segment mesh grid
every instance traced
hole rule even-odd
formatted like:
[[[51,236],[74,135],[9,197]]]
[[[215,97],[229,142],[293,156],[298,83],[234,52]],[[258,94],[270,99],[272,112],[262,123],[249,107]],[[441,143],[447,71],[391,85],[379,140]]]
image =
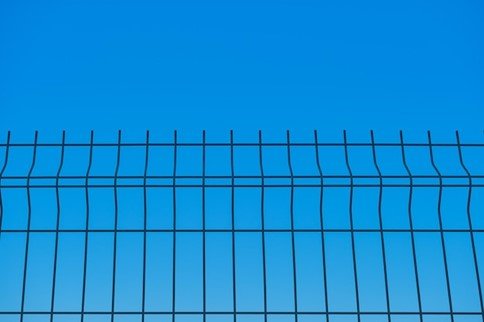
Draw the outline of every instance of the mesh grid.
[[[6,143],[1,144],[0,197],[0,321],[408,321],[483,321],[484,312],[480,271],[484,261],[484,144],[461,142],[457,131],[454,142],[434,143],[430,131],[426,143],[407,143],[402,132],[397,143],[377,143],[372,132],[368,143],[351,143],[344,132],[341,142],[321,143],[316,131],[312,142],[292,142],[289,131],[284,143],[265,143],[261,131],[257,142],[236,142],[231,131],[228,142],[209,142],[204,131],[200,142],[178,142],[177,131],[170,143],[152,142],[149,131],[142,143],[124,143],[120,131],[116,143],[97,142],[92,131],[89,142],[67,143],[65,131],[60,142],[40,143],[37,132],[32,143],[14,143],[9,132]]]

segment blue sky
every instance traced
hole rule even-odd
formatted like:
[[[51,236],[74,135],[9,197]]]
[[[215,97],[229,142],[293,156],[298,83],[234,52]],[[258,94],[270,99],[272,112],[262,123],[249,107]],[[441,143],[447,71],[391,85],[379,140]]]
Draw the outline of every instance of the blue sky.
[[[123,129],[123,140],[145,141],[145,129],[152,129],[152,142],[171,142],[174,128],[180,130],[180,141],[201,139],[201,129],[207,129],[207,141],[228,140],[228,129],[234,129],[236,141],[249,132],[255,142],[258,128],[264,130],[264,140],[285,141],[285,129],[293,130],[291,140],[313,142],[313,129],[319,129],[320,141],[343,141],[341,130],[347,128],[349,141],[370,141],[369,130],[374,128],[376,140],[398,140],[398,129],[406,130],[405,139],[426,142],[426,129],[434,131],[433,141],[455,142],[455,129],[462,131],[462,142],[483,142],[484,96],[484,2],[479,0],[333,1],[297,0],[156,0],[66,0],[62,1],[0,0],[0,143],[5,143],[7,130],[13,130],[13,142],[33,140],[33,130],[40,129],[39,142],[60,142],[61,129],[67,130],[66,142],[89,140],[89,130],[96,130],[96,141],[116,140],[117,130]],[[26,233],[3,232],[0,241],[0,259],[9,264],[0,266],[0,310],[19,310],[21,294],[26,294],[25,310],[49,312],[53,302],[56,310],[77,311],[80,307],[84,233],[60,233],[56,297],[52,296],[54,233],[31,233],[25,293],[21,291]],[[87,310],[111,311],[111,281],[117,282],[115,311],[140,310],[142,233],[120,233],[115,246],[112,231],[88,233],[90,252],[87,258]],[[171,273],[173,233],[148,234],[147,310],[201,310],[201,233],[177,233],[177,276],[173,282]],[[296,234],[294,250],[300,310],[354,311],[356,295],[349,232],[328,234],[328,307],[323,306],[320,234]],[[86,207],[84,189],[62,188],[58,197],[52,189],[32,189],[32,228],[52,229],[57,214],[61,229],[85,229],[84,220],[90,211],[92,227],[114,230],[114,189],[89,189],[90,204]],[[444,236],[449,259],[450,286],[456,312],[479,311],[474,261],[484,268],[484,240],[480,233],[476,239],[478,258],[472,258],[469,234],[453,232]],[[409,233],[386,233],[387,249],[391,311],[417,311],[417,301]],[[416,236],[424,312],[449,311],[440,235],[434,231]],[[275,311],[294,307],[290,233],[267,234],[268,309]],[[386,311],[382,274],[379,233],[355,234],[362,311]],[[237,234],[238,310],[261,310],[262,274],[261,233]],[[208,310],[231,311],[231,234],[207,234]],[[177,200],[173,206],[171,190],[151,190],[146,213],[150,227],[171,229],[173,208],[178,210],[177,224],[200,226],[200,190],[177,189]],[[328,224],[349,230],[349,188],[325,190],[325,205],[318,209],[320,193],[295,191],[294,211],[296,223],[318,229],[317,214],[324,211]],[[467,211],[471,212],[477,229],[482,229],[483,187],[472,190],[472,208],[466,209],[470,190],[445,188],[442,208],[445,227],[467,227]],[[27,175],[30,164],[35,175],[60,173],[59,148],[40,148],[34,168],[31,147],[13,147],[5,175]],[[407,188],[384,189],[382,214],[385,228],[407,228],[409,193]],[[26,229],[27,202],[26,189],[2,188],[5,230]],[[234,202],[235,226],[260,225],[262,214],[261,190],[236,191]],[[435,230],[438,189],[414,189],[413,214],[418,228]],[[355,189],[355,227],[376,229],[378,197],[376,189]],[[264,209],[268,226],[287,229],[289,215],[288,190],[267,189]],[[120,225],[137,226],[142,218],[142,190],[119,190]],[[208,224],[228,225],[229,191],[206,192]],[[454,148],[435,148],[436,162],[443,174],[463,173]],[[409,148],[408,157],[412,171],[435,175],[427,147]],[[363,151],[350,148],[350,162],[356,175],[376,170],[368,147]],[[93,172],[113,175],[115,148],[95,150]],[[66,168],[85,176],[88,147],[66,151]],[[379,152],[383,173],[402,171],[400,149]],[[180,171],[201,169],[200,146],[197,151],[180,149]],[[482,149],[464,148],[464,159],[473,174],[483,175]],[[325,173],[346,171],[344,157],[321,151]],[[280,154],[270,154],[266,172],[287,170],[287,152],[281,148]],[[259,176],[258,149],[236,158],[236,168],[254,166]],[[139,150],[123,148],[122,165],[135,172],[134,160],[145,160]],[[154,169],[172,171],[163,154],[155,155]],[[313,157],[304,156],[301,168],[317,175]],[[219,172],[229,165],[227,158],[208,164]],[[119,251],[117,274],[112,273],[113,248]],[[167,315],[147,317],[146,321],[171,321]],[[0,321],[18,321],[18,316],[0,315]],[[171,288],[174,282],[177,289],[173,308]],[[110,321],[106,315],[85,321]],[[0,164],[4,163],[5,148],[0,146]],[[372,321],[386,321],[385,316],[367,317]],[[141,321],[135,315],[118,321]],[[189,316],[175,321],[200,321]],[[478,321],[472,316],[458,321]],[[418,321],[417,314],[404,321]],[[294,321],[291,317],[270,321]],[[317,316],[299,321],[316,321]],[[249,316],[246,321],[261,321]]]
[[[484,109],[484,4],[477,0],[449,1],[315,1],[311,0],[153,1],[149,0],[99,1],[5,1],[0,1],[0,130],[12,129],[19,133],[38,129],[46,132],[66,129],[71,131],[124,129],[136,132],[149,128],[227,130],[281,129],[334,131],[346,128],[350,130],[452,130],[459,129],[482,134]]]

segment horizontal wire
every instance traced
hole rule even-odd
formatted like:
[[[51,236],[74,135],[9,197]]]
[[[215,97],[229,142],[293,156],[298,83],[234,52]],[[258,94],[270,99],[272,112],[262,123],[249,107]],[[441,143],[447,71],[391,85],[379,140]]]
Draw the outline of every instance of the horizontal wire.
[[[301,228],[303,229],[145,229],[88,229],[61,229],[57,230],[53,229],[32,229],[28,230],[24,229],[2,229],[0,232],[5,233],[24,233],[28,232],[33,233],[53,233],[57,232],[64,233],[112,233],[116,232],[127,233],[174,233],[201,233],[205,232],[210,233],[229,233],[233,232],[238,233],[288,233],[292,232],[299,233],[316,233],[320,232],[331,233],[347,233],[351,232],[364,233],[374,233],[378,232],[389,233],[408,233],[412,232],[417,233],[438,233],[442,232],[447,233],[484,233],[484,229],[412,229],[399,228],[391,229],[374,229],[356,228],[352,229],[338,228],[333,229],[329,228],[323,229],[307,229]]]
[[[0,189],[39,188],[108,188],[181,188],[237,188],[313,188],[319,188],[323,187],[334,188],[348,188],[352,187],[371,188],[407,188],[411,187],[426,188],[462,188],[475,187],[477,188],[484,187],[484,184],[469,183],[465,184],[420,184],[416,183],[412,184],[391,184],[387,183],[382,185],[378,184],[361,184],[357,183],[349,184],[298,184],[293,184],[234,184],[236,185],[228,184],[152,184],[90,184],[86,185],[72,184],[37,184],[13,185],[4,184],[0,185]]]
[[[263,175],[265,176],[257,175],[204,175],[178,175],[175,177],[171,175],[147,175],[146,179],[212,179],[263,179],[261,178],[270,179],[322,179],[348,179],[352,178],[357,179],[378,179],[382,178],[397,179],[410,179],[411,177],[415,179],[439,179],[440,177],[436,175],[414,175],[410,177],[409,175],[327,175]],[[142,175],[119,175],[115,177],[114,175],[92,175],[88,176],[74,175],[57,176],[53,175],[31,175],[30,179],[96,179],[143,179],[146,177]],[[441,178],[457,179],[484,178],[484,175],[471,175],[470,177],[467,175],[442,175]],[[27,176],[2,176],[1,179],[18,180],[27,179]]]
[[[261,143],[262,147],[270,147],[305,146],[312,147],[316,146],[327,147],[344,147],[345,143],[334,142],[302,143],[295,142],[293,143]],[[144,147],[148,146],[171,147],[175,146],[175,143],[166,142],[166,143],[157,142],[143,143],[129,143],[125,142],[120,144],[121,147]],[[0,147],[6,146],[15,147],[33,147],[34,143],[0,143]],[[241,142],[237,143],[233,142],[233,147],[259,147],[259,143],[254,143],[250,142],[244,143]],[[181,147],[202,147],[203,143],[194,142],[186,143],[176,143],[176,146]],[[64,147],[90,147],[91,143],[65,143]],[[391,147],[401,147],[402,143],[379,143],[375,142],[374,146]],[[435,147],[457,147],[458,143],[432,143],[431,145]],[[117,147],[118,143],[93,143],[92,147]],[[430,147],[429,143],[405,143],[402,145],[409,147]],[[372,147],[372,143],[349,143],[345,144],[350,147]],[[38,143],[36,147],[61,147],[62,143]],[[211,143],[207,142],[204,146],[225,147],[230,148],[231,143]],[[461,143],[460,147],[484,147],[484,143]]]
[[[238,312],[230,311],[143,311],[145,312],[137,311],[84,311],[82,314],[87,315],[144,315],[199,315],[205,314],[210,315],[231,315],[235,314],[240,315],[305,315],[382,315],[388,315],[387,311],[313,311],[298,311],[297,313],[293,311],[236,311]],[[16,311],[0,311],[0,315],[48,315],[52,314],[57,315],[81,315],[81,313],[76,311],[24,311],[23,313]],[[430,311],[426,312],[402,311],[390,311],[390,315],[450,315],[451,313],[447,311]],[[452,315],[482,315],[484,312],[472,311],[453,311]]]

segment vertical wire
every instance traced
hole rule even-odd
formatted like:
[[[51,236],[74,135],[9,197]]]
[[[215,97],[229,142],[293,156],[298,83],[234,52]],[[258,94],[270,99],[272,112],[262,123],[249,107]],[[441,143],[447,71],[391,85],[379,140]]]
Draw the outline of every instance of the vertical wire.
[[[344,142],[345,160],[346,166],[349,173],[350,181],[350,197],[349,206],[350,224],[351,236],[352,254],[354,275],[355,289],[356,300],[357,318],[358,322],[362,321],[361,320],[360,310],[359,289],[358,282],[357,263],[355,245],[354,229],[353,218],[353,199],[354,181],[352,172],[349,162],[347,138],[346,129],[343,133]]]
[[[471,174],[464,162],[462,152],[460,138],[459,133],[460,132],[456,131],[456,138],[458,151],[459,155],[459,159],[461,166],[465,172],[468,178],[469,185],[467,203],[466,210],[470,234],[471,243],[473,255],[474,267],[476,276],[479,295],[479,301],[483,319],[484,321],[484,305],[480,275],[475,244],[475,240],[472,221],[471,210],[472,190],[473,182]]]
[[[174,134],[174,146],[173,144],[174,152],[174,157],[173,180],[173,189],[172,193],[173,193],[172,197],[173,203],[173,239],[172,250],[173,254],[172,269],[172,322],[175,322],[176,300],[176,258],[176,183],[177,161],[177,132],[175,129]]]
[[[202,266],[203,274],[203,322],[207,321],[206,320],[206,205],[205,186],[206,164],[206,133],[203,129],[202,136],[202,251],[203,261]]]
[[[386,299],[387,317],[389,322],[391,321],[390,306],[390,300],[388,282],[387,264],[386,255],[385,242],[383,228],[382,208],[383,190],[383,180],[382,173],[378,164],[377,159],[375,143],[374,134],[373,129],[370,133],[371,137],[372,150],[374,166],[376,168],[379,178],[379,187],[378,208],[379,226],[381,242],[384,275],[385,293]]]
[[[63,166],[64,162],[65,146],[65,131],[63,131],[62,134],[61,157],[59,167],[56,176],[56,188],[55,186],[56,194],[56,208],[57,206],[56,222],[55,243],[54,254],[53,275],[52,279],[51,302],[50,310],[51,308],[50,317],[50,321],[53,322],[54,318],[55,291],[56,287],[57,268],[58,256],[59,235],[61,210],[60,207],[60,199],[59,184],[60,176]]]
[[[261,236],[262,242],[262,251],[263,273],[263,295],[264,317],[264,322],[267,322],[268,318],[267,313],[267,292],[266,271],[266,267],[265,232],[265,211],[264,209],[265,205],[264,201],[265,197],[265,183],[263,163],[263,158],[262,135],[262,131],[259,130],[259,163],[261,174],[261,228],[262,232]]]
[[[323,172],[321,167],[320,160],[318,144],[318,134],[316,130],[314,132],[314,142],[316,159],[316,163],[318,171],[320,178],[320,186],[321,184],[320,193],[320,198],[319,209],[321,234],[322,256],[322,265],[323,281],[325,302],[326,318],[326,322],[329,322],[329,303],[327,285],[327,271],[326,264],[325,235],[324,226],[323,207],[324,179]]]
[[[0,238],[1,238],[3,223],[3,215],[4,213],[3,206],[2,189],[1,184],[3,177],[3,175],[6,169],[8,163],[11,133],[12,132],[8,131],[7,136],[6,148],[5,155],[5,160],[1,170],[0,171]]]
[[[419,314],[419,318],[420,322],[423,322],[422,304],[420,286],[418,270],[416,250],[415,235],[413,223],[412,205],[413,199],[413,176],[407,163],[406,159],[404,139],[403,135],[403,131],[400,131],[400,143],[402,158],[402,162],[407,173],[409,177],[410,182],[409,187],[408,212],[409,225],[411,237],[412,253],[413,259],[413,263],[415,275],[416,286],[418,306]]]
[[[234,322],[238,321],[237,320],[237,309],[236,286],[236,274],[235,239],[235,180],[234,157],[234,150],[233,129],[230,132],[230,148],[231,170],[231,212],[232,246],[232,284],[233,300]]]
[[[86,229],[84,243],[84,248],[83,271],[82,288],[81,311],[81,322],[84,322],[85,310],[86,295],[87,273],[88,246],[89,228],[90,207],[89,198],[89,178],[92,165],[93,155],[94,131],[91,131],[90,137],[89,154],[89,161],[85,179],[85,187],[86,213],[86,220],[85,225]]]
[[[294,300],[295,318],[295,322],[298,322],[298,312],[297,289],[297,276],[296,253],[295,243],[294,220],[294,176],[292,166],[291,158],[290,137],[290,132],[291,131],[287,130],[287,151],[288,165],[290,173],[291,181],[290,204],[291,229],[291,242],[293,277],[293,294]]]
[[[111,322],[114,322],[115,303],[116,287],[116,273],[117,251],[117,242],[118,216],[119,212],[118,205],[118,193],[117,188],[119,168],[120,163],[121,145],[121,130],[118,131],[117,154],[116,165],[114,179],[114,201],[115,205],[114,214],[114,224],[113,257],[112,284],[111,310]]]
[[[27,204],[28,208],[27,217],[28,215],[27,222],[27,227],[25,247],[24,263],[23,272],[21,303],[21,311],[20,322],[23,322],[24,318],[25,302],[26,284],[28,263],[29,248],[32,210],[31,203],[30,182],[32,173],[35,166],[36,159],[37,153],[38,131],[35,131],[34,143],[33,148],[33,156],[31,166],[28,173],[27,180]]]
[[[143,181],[143,265],[142,288],[142,312],[141,321],[144,322],[145,320],[146,296],[146,274],[147,252],[147,186],[147,177],[149,157],[149,147],[150,133],[148,130],[146,133],[145,164],[144,166]]]
[[[434,158],[432,145],[431,134],[428,130],[428,140],[430,156],[430,160],[433,168],[437,174],[439,181],[439,187],[438,204],[437,208],[438,212],[439,227],[440,231],[441,242],[443,253],[443,255],[445,274],[447,291],[449,306],[451,321],[454,322],[454,317],[452,299],[450,286],[450,282],[448,268],[447,257],[445,243],[443,228],[442,214],[441,209],[443,189],[443,182],[442,175],[435,163]]]

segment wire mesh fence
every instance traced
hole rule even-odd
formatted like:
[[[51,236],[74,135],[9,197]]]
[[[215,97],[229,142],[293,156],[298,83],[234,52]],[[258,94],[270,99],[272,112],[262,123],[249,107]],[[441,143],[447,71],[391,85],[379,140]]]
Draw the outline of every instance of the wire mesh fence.
[[[237,142],[231,132],[227,142],[208,141],[204,131],[200,142],[179,142],[175,131],[171,142],[154,142],[147,131],[144,143],[124,143],[121,131],[115,144],[97,141],[92,131],[89,142],[67,142],[65,132],[59,142],[39,142],[37,133],[31,143],[14,143],[10,135],[0,146],[0,261],[0,321],[408,321],[483,321],[484,313],[481,276],[484,263],[484,144],[461,142],[458,132],[453,142],[435,143],[429,131],[426,142],[407,143],[402,132],[397,142],[377,143],[372,132],[367,143],[351,143],[344,132],[340,142],[320,142],[316,131],[312,141],[292,142],[289,131],[284,142],[265,142],[261,131],[256,142]]]

